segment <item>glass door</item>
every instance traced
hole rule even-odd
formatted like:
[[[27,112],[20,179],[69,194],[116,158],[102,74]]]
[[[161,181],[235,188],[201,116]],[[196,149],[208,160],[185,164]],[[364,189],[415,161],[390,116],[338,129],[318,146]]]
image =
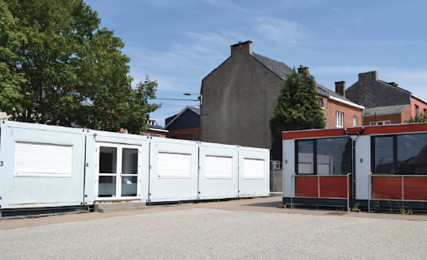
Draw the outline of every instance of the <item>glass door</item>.
[[[139,192],[139,160],[140,148],[136,146],[119,145],[109,144],[97,144],[98,158],[98,181],[97,188],[98,192],[97,197],[101,199],[113,198],[117,199],[124,198],[134,198],[138,196]]]
[[[138,192],[138,155],[139,153],[138,148],[122,148],[122,155],[121,186],[121,197],[133,197],[137,196]]]
[[[109,197],[116,197],[117,193],[117,184],[116,186],[117,178],[117,163],[118,151],[117,147],[100,146],[98,149],[99,153],[99,163],[98,186],[98,197],[102,198]]]

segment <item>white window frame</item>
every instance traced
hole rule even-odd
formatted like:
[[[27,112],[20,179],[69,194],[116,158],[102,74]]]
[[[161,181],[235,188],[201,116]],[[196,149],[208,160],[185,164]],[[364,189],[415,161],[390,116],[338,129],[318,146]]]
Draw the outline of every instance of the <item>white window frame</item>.
[[[371,127],[372,126],[385,125],[390,125],[391,123],[391,121],[389,120],[386,120],[382,121],[378,121],[370,122]]]
[[[120,200],[133,199],[133,200],[141,198],[141,163],[141,156],[142,150],[140,146],[136,145],[117,144],[113,143],[97,142],[96,145],[96,162],[95,166],[96,170],[95,191],[97,201],[109,201]],[[117,149],[116,168],[116,173],[99,173],[100,153],[100,147],[109,147]],[[138,149],[138,166],[136,175],[132,174],[122,173],[122,155],[123,148],[134,149]],[[112,197],[98,197],[99,185],[99,176],[112,176],[116,177],[116,196]],[[137,177],[137,196],[121,196],[122,187],[121,186],[122,178],[127,176],[133,176]]]
[[[357,116],[353,116],[353,126],[357,126]]]
[[[343,128],[344,126],[344,112],[336,111],[336,127],[339,128]]]

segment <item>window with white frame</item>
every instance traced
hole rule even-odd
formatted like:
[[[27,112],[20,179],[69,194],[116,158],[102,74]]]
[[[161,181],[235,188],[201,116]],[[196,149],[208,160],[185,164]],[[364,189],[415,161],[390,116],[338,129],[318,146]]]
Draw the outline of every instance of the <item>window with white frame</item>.
[[[385,120],[387,121],[378,121],[370,122],[371,127],[372,126],[377,125],[390,125],[391,123],[391,121],[389,120]]]
[[[357,126],[357,116],[353,116],[353,126]]]
[[[337,111],[336,114],[336,127],[341,127],[341,128],[343,127],[343,123],[344,113],[342,112]]]

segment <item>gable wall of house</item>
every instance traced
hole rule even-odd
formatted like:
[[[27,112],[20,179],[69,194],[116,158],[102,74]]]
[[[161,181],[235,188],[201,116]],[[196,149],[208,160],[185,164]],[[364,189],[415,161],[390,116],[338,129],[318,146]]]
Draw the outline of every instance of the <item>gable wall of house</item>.
[[[203,104],[201,110],[202,117],[201,118],[201,141],[216,142],[227,144],[235,144],[254,147],[267,148],[271,148],[271,133],[269,127],[269,120],[273,113],[280,90],[284,82],[247,52],[242,52],[233,55],[220,66],[205,78],[202,82],[202,88]]]
[[[390,85],[384,82],[378,80],[378,71],[371,71],[373,72],[361,73],[359,75],[358,81],[346,90],[346,97],[350,100],[367,108],[386,106],[390,106],[399,105],[409,104],[411,96],[409,92]]]
[[[200,116],[190,109],[187,109],[187,110],[168,126],[167,127],[168,130],[172,130],[190,128],[200,127]]]

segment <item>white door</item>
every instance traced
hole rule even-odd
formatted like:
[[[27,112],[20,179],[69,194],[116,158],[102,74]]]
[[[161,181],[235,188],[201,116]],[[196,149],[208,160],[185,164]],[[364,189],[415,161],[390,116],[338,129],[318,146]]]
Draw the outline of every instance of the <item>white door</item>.
[[[106,199],[106,200],[117,199],[134,199],[140,197],[140,160],[141,150],[139,146],[123,145],[103,143],[98,143],[96,148],[97,154],[97,174],[95,191],[99,200]]]

